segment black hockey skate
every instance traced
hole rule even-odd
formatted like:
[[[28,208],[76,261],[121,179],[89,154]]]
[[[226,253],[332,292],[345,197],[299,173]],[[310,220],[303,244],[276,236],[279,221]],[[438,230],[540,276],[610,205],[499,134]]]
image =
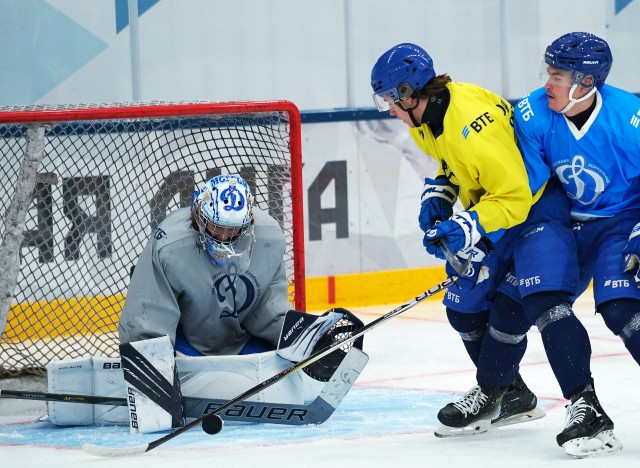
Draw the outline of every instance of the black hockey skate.
[[[571,403],[566,406],[567,410],[564,429],[556,438],[558,445],[564,448],[566,453],[575,458],[582,458],[615,453],[622,449],[622,445],[613,434],[614,424],[601,407],[594,389],[588,384],[585,388],[571,398]]]
[[[507,389],[484,390],[479,386],[475,386],[460,399],[456,402],[448,404],[440,410],[437,416],[441,424],[436,429],[434,433],[437,437],[448,437],[474,435],[485,432],[490,428],[492,419],[496,418],[500,412],[500,403]]]
[[[544,417],[546,413],[541,409],[537,407],[537,397],[527,386],[518,372],[512,384],[508,387],[507,391],[502,400],[500,414],[491,423],[491,427],[497,427],[530,421]]]

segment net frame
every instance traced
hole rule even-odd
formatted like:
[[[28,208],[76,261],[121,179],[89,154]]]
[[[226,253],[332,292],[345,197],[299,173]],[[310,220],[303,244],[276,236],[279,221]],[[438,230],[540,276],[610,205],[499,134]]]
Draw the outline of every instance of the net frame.
[[[119,122],[126,127],[131,121],[152,121],[188,122],[194,120],[211,118],[226,122],[221,127],[230,128],[238,118],[249,119],[239,126],[261,125],[263,118],[271,116],[287,128],[284,140],[289,157],[289,179],[279,187],[290,199],[291,226],[285,229],[291,256],[287,268],[290,281],[290,299],[296,310],[305,310],[304,251],[304,238],[300,112],[291,101],[260,101],[255,102],[230,102],[226,103],[194,102],[167,103],[162,102],[24,106],[0,107],[0,144],[15,128],[24,127],[24,140],[20,150],[29,143],[28,132],[43,132],[47,135],[54,129],[69,128],[74,132],[88,135],[97,131],[93,122]],[[72,311],[89,309],[98,310],[95,316],[96,324],[74,327],[75,331],[86,334],[85,339],[78,343],[62,340],[50,340],[45,336],[19,336],[9,330],[10,319],[0,339],[0,375],[14,375],[25,372],[41,372],[49,360],[88,354],[117,355],[117,340],[112,323],[98,323],[106,320],[103,310],[121,306],[125,296],[117,297],[112,292],[107,295],[89,298],[79,297],[64,298],[66,307]],[[26,184],[30,202],[38,184],[50,185],[59,182],[53,172],[35,173],[39,165],[36,161],[31,188]],[[0,225],[0,229],[3,243],[0,247],[0,267],[10,264],[16,252],[6,252],[8,225]],[[257,190],[257,172],[241,173],[243,168],[255,169],[242,153],[242,167],[238,172],[248,180],[253,190]],[[13,297],[13,289],[6,273],[0,272],[0,294]],[[101,193],[112,189],[107,182],[96,177],[90,189]],[[4,312],[0,303],[0,317],[19,313],[20,304],[14,302],[11,309]],[[46,341],[46,356],[32,356],[33,348]],[[49,298],[37,307],[39,311],[47,307],[55,310],[57,298]],[[251,142],[261,147],[272,145],[269,135],[266,141]],[[0,217],[5,218],[9,210],[0,204]],[[111,345],[106,347],[94,341],[111,340]],[[93,212],[101,210],[97,195]],[[23,244],[21,239],[18,246],[18,257],[22,254]],[[242,139],[243,132],[237,132],[236,137]],[[20,178],[29,179],[28,175],[21,173]],[[272,206],[261,206],[271,212]],[[28,214],[22,223],[29,223]],[[244,151],[251,152],[250,144]],[[288,221],[279,219],[281,225]],[[16,224],[20,224],[20,213]],[[31,305],[39,301],[28,301]],[[221,155],[225,159],[231,156]],[[21,228],[26,232],[25,224]],[[102,331],[106,327],[111,331]],[[256,197],[259,206],[261,201]]]

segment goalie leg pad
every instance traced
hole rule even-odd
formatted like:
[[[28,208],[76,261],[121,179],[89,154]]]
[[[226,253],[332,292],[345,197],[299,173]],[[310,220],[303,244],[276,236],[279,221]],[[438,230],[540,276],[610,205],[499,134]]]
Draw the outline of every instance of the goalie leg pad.
[[[81,358],[55,361],[47,363],[47,376],[48,392],[55,393],[67,393],[93,395],[93,362],[91,356]],[[49,421],[59,426],[78,425],[95,425],[93,405],[79,405],[71,403],[55,402],[49,401],[47,407]]]
[[[155,338],[120,345],[122,364],[126,386],[130,421],[130,432],[135,433],[143,433],[167,430],[184,425],[182,398],[175,360],[173,347],[168,336]]]

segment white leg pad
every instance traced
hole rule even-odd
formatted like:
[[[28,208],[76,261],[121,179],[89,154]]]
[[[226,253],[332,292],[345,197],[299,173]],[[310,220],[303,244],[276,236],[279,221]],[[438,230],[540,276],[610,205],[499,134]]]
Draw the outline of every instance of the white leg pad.
[[[184,396],[220,399],[231,399],[291,366],[290,362],[277,355],[276,350],[263,353],[246,355],[194,357],[175,357],[182,392]],[[109,358],[97,356],[88,356],[80,358],[51,362],[48,366],[48,391],[52,393],[63,393],[128,398],[120,358]],[[129,413],[126,406],[117,406],[54,402],[48,402],[49,420],[59,426],[82,425],[129,425]],[[324,384],[309,377],[302,372],[297,372],[247,399],[251,401],[287,404],[305,404],[317,396]]]

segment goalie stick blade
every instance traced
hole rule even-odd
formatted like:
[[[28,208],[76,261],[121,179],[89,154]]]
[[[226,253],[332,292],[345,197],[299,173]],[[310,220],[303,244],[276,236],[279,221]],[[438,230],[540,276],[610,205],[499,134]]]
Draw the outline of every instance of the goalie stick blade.
[[[299,425],[320,424],[324,422],[332,415],[348,392],[362,371],[369,359],[368,355],[356,347],[350,349],[330,379],[325,383],[317,397],[307,405],[282,404],[266,402],[243,401],[219,413],[220,417],[226,422],[239,422],[262,423],[289,425]],[[225,400],[197,399],[192,397],[185,401],[185,417],[190,418],[198,418],[215,411],[227,401]]]
[[[132,447],[108,447],[92,444],[84,444],[81,449],[87,453],[95,456],[104,457],[118,457],[138,455],[144,453],[149,450],[149,444],[145,444]]]

